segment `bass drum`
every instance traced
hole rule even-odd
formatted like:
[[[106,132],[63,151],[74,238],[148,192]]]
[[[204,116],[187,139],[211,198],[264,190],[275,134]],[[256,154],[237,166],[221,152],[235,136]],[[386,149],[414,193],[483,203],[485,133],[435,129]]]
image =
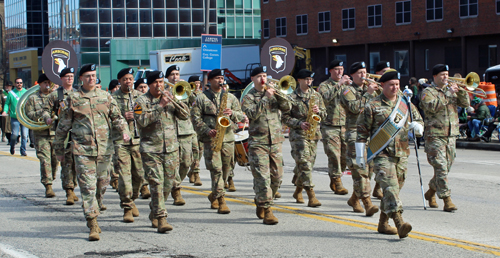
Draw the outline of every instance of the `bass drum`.
[[[249,134],[248,130],[244,130],[237,133],[235,133],[235,157],[238,164],[238,165],[243,166],[249,166],[248,149],[248,142]]]

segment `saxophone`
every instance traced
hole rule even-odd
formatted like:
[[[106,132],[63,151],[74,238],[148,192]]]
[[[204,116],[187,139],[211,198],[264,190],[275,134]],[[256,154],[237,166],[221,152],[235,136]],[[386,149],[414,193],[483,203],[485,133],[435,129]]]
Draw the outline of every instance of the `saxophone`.
[[[227,107],[228,91],[225,91],[222,95],[220,103],[219,111],[217,115],[216,126],[216,134],[215,138],[212,142],[212,151],[217,152],[221,151],[224,137],[226,129],[230,126],[231,122],[229,118],[230,117],[225,116],[223,112],[226,108]]]
[[[312,91],[308,104],[309,108],[308,109],[308,114],[306,122],[310,125],[309,129],[304,133],[306,133],[306,137],[308,140],[312,140],[315,136],[317,129],[318,124],[321,122],[321,117],[313,112],[313,107],[316,103],[316,96]]]

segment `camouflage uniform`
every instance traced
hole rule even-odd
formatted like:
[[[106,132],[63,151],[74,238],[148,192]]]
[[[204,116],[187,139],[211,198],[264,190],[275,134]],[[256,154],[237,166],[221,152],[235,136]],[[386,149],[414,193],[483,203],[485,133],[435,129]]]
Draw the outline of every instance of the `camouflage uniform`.
[[[222,148],[220,152],[212,152],[212,145],[214,139],[209,135],[209,131],[216,128],[216,123],[220,102],[222,95],[222,91],[217,93],[209,89],[198,96],[192,110],[192,118],[194,127],[204,144],[204,154],[206,167],[211,173],[213,198],[218,198],[225,195],[224,183],[227,179],[234,163],[234,144],[235,138],[232,126],[227,127],[224,135]],[[229,117],[232,122],[231,124],[242,121],[244,117],[238,99],[233,95],[228,93],[227,103],[226,107],[232,109],[232,115]],[[205,93],[214,96],[214,102],[208,98]]]
[[[139,148],[140,138],[134,138],[134,124],[133,120],[127,121],[130,134],[129,135],[131,140],[128,142],[123,142],[121,135],[115,135],[114,137],[116,162],[114,164],[115,172],[119,174],[118,187],[120,198],[120,207],[126,209],[132,209],[134,197],[138,196],[138,192],[144,181],[144,172],[143,165]],[[131,93],[132,97],[131,101],[129,93],[125,93],[120,89],[116,90],[111,96],[115,99],[123,117],[125,117],[125,112],[131,111],[131,104],[132,108],[138,97],[143,93],[136,90],[132,89]]]
[[[404,126],[386,148],[379,153],[374,159],[374,165],[375,179],[383,191],[383,196],[380,207],[384,213],[391,217],[393,213],[403,211],[402,203],[399,197],[399,193],[405,182],[407,172],[408,158],[410,154],[410,150],[408,142],[408,122]],[[362,142],[366,143],[375,133],[386,120],[392,112],[395,107],[397,101],[393,102],[387,99],[382,93],[368,102],[363,111],[359,116],[357,120],[357,142]],[[414,121],[418,122],[423,126],[422,119],[416,107],[411,103],[411,109]],[[409,113],[406,121],[412,121]]]
[[[102,201],[106,188],[109,183],[108,169],[112,155],[114,151],[114,147],[112,142],[111,131],[116,130],[121,133],[128,133],[127,125],[121,114],[116,102],[107,92],[97,89],[87,92],[82,89],[77,92],[71,92],[63,103],[60,118],[57,129],[54,144],[57,156],[63,156],[65,152],[64,146],[64,142],[69,131],[72,130],[72,150],[74,157],[75,167],[82,197],[84,214],[87,219],[92,219],[96,217],[100,214],[99,205]]]
[[[247,116],[249,120],[249,159],[252,172],[254,179],[254,189],[256,196],[257,205],[261,207],[267,208],[273,205],[273,199],[274,195],[278,190],[282,182],[283,172],[282,144],[284,140],[280,118],[280,110],[285,113],[291,109],[291,102],[284,101],[279,97],[274,97],[268,98],[265,91],[258,92],[254,87],[243,99],[242,110]]]
[[[290,129],[289,138],[292,149],[291,152],[296,164],[294,171],[297,175],[297,179],[295,183],[297,187],[309,189],[313,189],[314,185],[312,179],[312,172],[316,157],[317,142],[321,137],[319,124],[317,127],[314,138],[310,140],[306,138],[306,133],[300,126],[300,122],[306,122],[308,116],[309,106],[309,100],[313,94],[317,100],[315,104],[319,107],[320,111],[317,115],[319,115],[323,121],[327,115],[324,103],[320,94],[312,89],[309,89],[307,93],[301,92],[303,91],[298,86],[290,96],[294,100],[290,111],[283,113],[282,120]]]
[[[55,153],[53,143],[55,132],[55,127],[51,125],[51,128],[43,130],[34,130],[35,142],[35,147],[37,156],[40,161],[41,183],[44,185],[52,185],[52,181],[55,179],[57,170],[58,162]],[[49,94],[44,94],[39,91],[36,93],[31,95],[27,100],[25,108],[26,116],[33,121],[37,121],[42,115],[46,106],[48,106],[49,98]]]
[[[471,104],[468,96],[464,90],[457,93],[451,93],[447,87],[439,88],[433,82],[432,86],[424,89],[422,95],[420,105],[424,112],[425,122],[426,125],[424,133],[425,143],[425,150],[429,164],[434,167],[434,175],[429,184],[429,188],[437,192],[437,196],[441,199],[450,196],[451,191],[448,184],[447,176],[450,171],[453,162],[456,156],[455,148],[456,138],[459,135],[457,106],[465,108]]]
[[[326,107],[327,113],[326,119],[321,122],[321,127],[322,139],[325,153],[328,157],[328,172],[330,177],[335,178],[342,176],[342,171],[344,171],[346,167],[346,151],[347,149],[345,137],[345,124],[346,116],[344,107],[340,104],[341,86],[331,78],[321,83],[318,91],[322,96]]]
[[[196,137],[192,140],[197,142],[197,144],[193,144],[192,153],[193,151],[193,158],[190,169],[190,173],[197,173],[201,172],[199,167],[201,158],[203,154],[204,149],[203,147],[203,143],[200,137],[196,134],[195,133]],[[193,103],[192,101],[190,107],[191,108],[193,106],[197,97],[201,92],[200,91],[196,91],[191,94],[194,99]]]
[[[371,189],[370,184],[369,168],[361,169],[356,163],[356,157],[355,144],[357,136],[357,128],[356,128],[358,116],[363,110],[366,103],[376,95],[376,93],[369,94],[367,91],[368,86],[359,86],[354,83],[351,85],[342,87],[342,92],[340,100],[342,105],[346,111],[346,129],[347,151],[347,164],[352,174],[354,194],[359,198],[365,198],[370,196]]]
[[[164,107],[159,106],[161,98],[154,98],[150,91],[137,98],[134,116],[140,129],[140,151],[146,176],[148,180],[151,193],[152,211],[154,218],[160,218],[167,217],[167,211],[165,206],[164,193],[167,197],[170,193],[174,184],[175,176],[175,171],[179,166],[179,144],[177,138],[175,117],[185,120],[189,117],[184,115],[170,103]],[[182,105],[185,109],[187,108],[183,103]]]

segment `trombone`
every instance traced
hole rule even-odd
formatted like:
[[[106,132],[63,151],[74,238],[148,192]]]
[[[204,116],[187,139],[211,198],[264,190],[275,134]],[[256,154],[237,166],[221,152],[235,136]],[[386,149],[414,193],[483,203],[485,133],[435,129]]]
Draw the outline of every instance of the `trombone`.
[[[290,94],[295,90],[297,84],[295,80],[292,76],[288,75],[284,76],[279,80],[270,78],[268,78],[269,81],[274,83],[280,87],[278,87],[274,86],[268,83],[266,83],[266,88],[270,87],[274,89],[275,89],[275,94],[289,102],[293,102],[293,98],[292,100],[289,95]]]
[[[182,81],[180,81],[175,84],[169,83],[171,82],[165,82],[170,86],[171,90],[171,94],[174,96],[174,100],[167,94],[163,91],[160,91],[160,93],[173,103],[174,106],[184,115],[188,116],[190,115],[189,111],[186,111],[179,102],[179,100],[183,100],[188,98],[191,94],[190,87],[191,87],[188,82]]]
[[[451,77],[448,78],[448,83],[454,83],[458,85],[460,90],[464,91],[471,94],[479,96],[485,98],[487,97],[486,93],[483,89],[479,88],[480,78],[478,74],[474,72],[470,72],[465,78]],[[476,92],[477,90],[482,91],[480,92]]]

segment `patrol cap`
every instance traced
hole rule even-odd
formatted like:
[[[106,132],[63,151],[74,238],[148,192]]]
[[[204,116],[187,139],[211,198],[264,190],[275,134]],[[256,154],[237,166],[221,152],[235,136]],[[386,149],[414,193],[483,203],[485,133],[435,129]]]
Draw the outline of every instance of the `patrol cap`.
[[[47,74],[43,73],[41,74],[40,74],[37,81],[38,83],[39,84],[43,82],[49,80],[50,82],[50,79],[45,75]]]
[[[482,99],[478,97],[474,97],[474,98],[471,103],[473,105],[474,105],[478,104],[482,102]]]
[[[449,71],[449,69],[448,65],[442,64],[438,64],[433,67],[432,74],[433,76],[439,74],[441,72],[445,71]]]
[[[87,64],[83,65],[80,69],[79,76],[82,76],[84,73],[92,71],[96,71],[96,65],[94,64]]]
[[[386,82],[390,80],[400,80],[400,73],[397,71],[393,69],[390,69],[383,74],[378,81],[379,82]]]
[[[119,84],[118,80],[116,79],[112,79],[114,80],[111,80],[109,84],[108,89],[110,91],[117,87]]]
[[[314,75],[315,74],[311,71],[306,69],[301,69],[297,74],[297,79],[304,79],[308,77],[313,77]]]
[[[68,67],[64,69],[63,69],[60,74],[59,77],[61,78],[65,76],[69,73],[73,73],[73,74],[75,73],[75,69],[72,67]]]
[[[175,70],[180,71],[180,67],[176,65],[171,65],[173,66],[168,67],[165,73],[165,77],[166,77],[170,76],[171,72]]]
[[[390,62],[385,61],[381,61],[377,63],[375,68],[375,72],[378,72],[386,68],[390,68]]]
[[[134,89],[135,89],[141,84],[147,84],[147,79],[145,78],[141,78],[137,80],[134,84]]]
[[[358,70],[366,68],[365,62],[356,62],[352,64],[350,68],[350,74],[353,74],[357,72]]]
[[[261,73],[266,73],[267,69],[267,67],[265,66],[261,66],[263,67],[257,67],[253,69],[251,73],[251,77],[255,76]]]
[[[188,80],[188,83],[199,81],[201,81],[200,77],[198,76],[193,76],[195,75],[191,76],[190,76]]]
[[[164,76],[163,72],[159,71],[154,71],[150,73],[149,74],[147,77],[147,84],[149,85],[153,83],[158,79],[160,79],[164,78]]]
[[[337,60],[333,60],[330,64],[328,68],[328,70],[330,70],[334,68],[339,66],[343,66],[343,63],[345,63],[341,60],[335,59]]]
[[[124,76],[128,74],[133,74],[134,72],[135,71],[131,68],[125,68],[121,70],[120,70],[117,75],[117,79],[119,80],[120,79]]]
[[[215,69],[211,71],[210,71],[208,75],[208,80],[209,80],[217,76],[224,76],[224,70],[219,69]]]

